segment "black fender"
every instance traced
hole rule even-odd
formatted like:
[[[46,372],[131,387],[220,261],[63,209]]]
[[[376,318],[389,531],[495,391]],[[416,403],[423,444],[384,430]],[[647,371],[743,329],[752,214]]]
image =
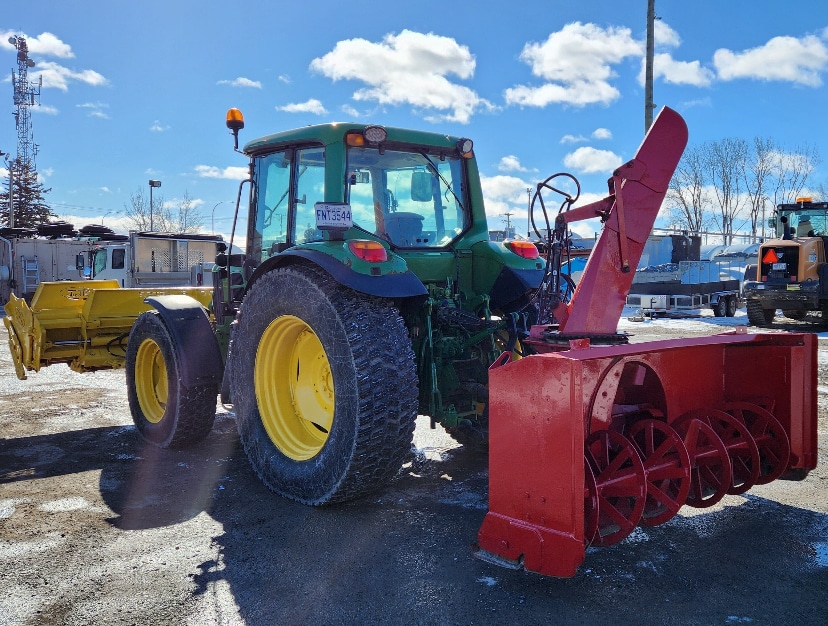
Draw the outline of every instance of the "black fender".
[[[518,269],[503,265],[490,291],[490,307],[494,312],[499,310],[510,312],[523,307],[529,299],[528,292],[539,288],[543,280],[545,269]]]
[[[377,297],[394,298],[423,297],[427,295],[427,289],[416,275],[409,270],[399,273],[374,276],[361,273],[355,271],[331,255],[315,250],[301,248],[299,249],[289,249],[267,260],[255,269],[247,285],[248,290],[260,275],[299,259],[311,262],[327,272],[337,282],[358,292]]]
[[[221,383],[223,374],[223,362],[220,348],[207,313],[198,301],[186,295],[159,295],[147,297],[144,301],[155,308],[166,326],[173,341],[182,384],[187,387],[200,385]]]

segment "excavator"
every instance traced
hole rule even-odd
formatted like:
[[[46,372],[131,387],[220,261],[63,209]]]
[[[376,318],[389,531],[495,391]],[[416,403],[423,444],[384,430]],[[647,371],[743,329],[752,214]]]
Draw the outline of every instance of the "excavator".
[[[311,506],[334,505],[382,489],[408,458],[417,414],[428,416],[463,444],[489,446],[489,510],[478,533],[476,555],[493,562],[552,576],[572,576],[583,562],[587,547],[617,544],[638,526],[666,523],[684,506],[710,507],[724,497],[779,478],[803,479],[816,465],[817,340],[810,334],[749,334],[744,327],[716,336],[632,344],[617,328],[638,261],[689,135],[680,114],[664,107],[633,158],[612,173],[604,199],[578,207],[579,185],[571,174],[555,174],[536,186],[530,217],[543,246],[524,240],[491,241],[473,142],[467,138],[366,124],[323,124],[267,135],[237,147],[244,115],[232,108],[225,119],[237,150],[249,160],[249,176],[238,186],[237,217],[244,189],[249,190],[246,250],[236,254],[233,246],[217,255],[211,289],[123,289],[105,282],[42,283],[30,303],[14,297],[5,307],[10,346],[19,378],[60,362],[79,372],[124,367],[130,413],[141,437],[162,448],[181,448],[209,437],[218,398],[233,405],[241,443],[255,473],[276,494]],[[570,224],[585,219],[600,220],[603,228],[576,286],[561,269],[570,254]]]

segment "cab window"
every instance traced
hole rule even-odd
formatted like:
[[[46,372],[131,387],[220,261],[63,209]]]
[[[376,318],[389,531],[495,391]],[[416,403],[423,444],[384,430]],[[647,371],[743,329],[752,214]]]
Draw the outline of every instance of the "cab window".
[[[348,194],[355,225],[388,240],[394,247],[411,248],[427,248],[447,246],[457,239],[470,223],[468,213],[465,209],[462,161],[458,157],[447,155],[429,155],[424,151],[384,150],[368,147],[351,147],[348,153]]]

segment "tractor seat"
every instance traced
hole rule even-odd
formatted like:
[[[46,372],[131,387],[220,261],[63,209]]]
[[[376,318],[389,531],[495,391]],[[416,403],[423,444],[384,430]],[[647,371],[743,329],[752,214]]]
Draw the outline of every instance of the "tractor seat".
[[[385,215],[385,230],[392,244],[400,246],[416,246],[422,233],[423,216],[412,212],[396,212]]]
[[[807,221],[800,221],[797,226],[797,237],[804,237],[813,236],[813,227],[810,221],[806,220]]]

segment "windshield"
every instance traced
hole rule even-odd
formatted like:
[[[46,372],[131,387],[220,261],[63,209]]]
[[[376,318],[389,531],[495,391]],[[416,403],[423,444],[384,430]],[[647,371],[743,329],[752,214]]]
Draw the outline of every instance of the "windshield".
[[[404,151],[363,147],[353,148],[348,149],[348,196],[355,226],[384,238],[396,247],[442,247],[448,245],[458,237],[468,225],[469,219],[464,208],[463,168],[461,158],[453,156],[430,156],[424,152]]]
[[[778,217],[786,216],[788,220],[788,225],[791,229],[792,236],[796,237],[821,236],[828,235],[828,209],[824,208],[812,208],[805,207],[795,210],[781,210]],[[776,222],[777,236],[781,238],[784,234],[782,221],[779,218]]]

